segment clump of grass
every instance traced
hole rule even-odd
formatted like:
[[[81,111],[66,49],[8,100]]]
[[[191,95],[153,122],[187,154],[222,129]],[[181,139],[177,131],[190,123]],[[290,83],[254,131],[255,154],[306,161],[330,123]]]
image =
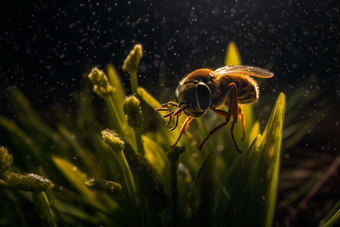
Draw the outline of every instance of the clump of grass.
[[[7,95],[16,114],[16,122],[0,116],[0,126],[7,131],[12,142],[10,148],[18,154],[25,156],[29,154],[31,159],[23,161],[16,169],[48,176],[53,181],[42,178],[49,184],[40,191],[31,188],[15,187],[9,186],[19,184],[20,178],[41,179],[35,175],[15,174],[9,171],[12,165],[12,158],[4,148],[0,148],[0,169],[2,174],[0,185],[6,189],[3,193],[8,198],[7,203],[14,200],[10,190],[18,190],[23,193],[14,196],[25,198],[33,206],[38,205],[41,216],[47,226],[72,226],[82,223],[87,225],[126,226],[190,226],[238,226],[272,226],[276,206],[285,104],[285,96],[282,92],[277,99],[266,127],[261,135],[259,122],[254,122],[252,106],[247,105],[242,108],[247,121],[245,141],[240,141],[242,129],[238,123],[235,128],[235,137],[241,149],[248,151],[240,155],[236,152],[229,135],[229,128],[225,127],[209,139],[204,151],[197,150],[196,140],[201,139],[217,120],[210,114],[198,120],[197,130],[192,126],[176,147],[171,151],[170,146],[176,141],[180,127],[170,133],[163,125],[167,120],[156,117],[157,127],[153,132],[144,130],[143,121],[145,113],[141,107],[139,99],[146,104],[150,111],[162,105],[143,88],[138,86],[136,72],[142,53],[142,46],[137,44],[124,63],[123,69],[131,74],[131,92],[134,96],[127,96],[119,75],[110,63],[105,72],[95,68],[88,74],[93,86],[93,91],[101,98],[108,108],[106,126],[96,120],[90,101],[91,89],[88,85],[80,95],[75,98],[80,108],[73,125],[61,108],[57,110],[61,120],[55,129],[51,129],[33,109],[28,101],[18,88],[12,87]],[[241,60],[235,44],[231,43],[227,49],[226,64],[241,64]],[[14,204],[16,211],[6,211],[4,217],[11,217],[9,212],[13,212],[20,217],[19,222],[13,222],[12,226],[23,225],[30,219],[24,215],[20,207]],[[334,216],[329,223],[333,223],[339,215],[333,210]],[[199,131],[204,133],[191,136],[191,132]]]

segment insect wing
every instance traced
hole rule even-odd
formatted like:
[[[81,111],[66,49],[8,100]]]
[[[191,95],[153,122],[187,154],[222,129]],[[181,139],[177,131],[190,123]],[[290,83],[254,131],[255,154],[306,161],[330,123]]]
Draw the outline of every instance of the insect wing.
[[[242,66],[234,65],[231,65],[223,67],[211,72],[211,76],[220,77],[218,76],[229,75],[244,75],[262,78],[270,78],[274,76],[274,73],[262,68],[251,66]]]

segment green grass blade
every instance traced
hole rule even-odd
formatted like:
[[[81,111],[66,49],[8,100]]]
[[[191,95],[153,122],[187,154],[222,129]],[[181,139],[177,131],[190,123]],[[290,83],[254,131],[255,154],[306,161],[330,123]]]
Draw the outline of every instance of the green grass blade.
[[[81,146],[80,144],[75,137],[67,128],[62,125],[58,125],[57,127],[60,133],[65,139],[67,141],[68,141],[71,146],[75,151],[76,153],[90,170],[94,172],[96,169],[95,165],[97,162],[96,157],[93,157],[92,152],[90,151],[86,148]]]
[[[41,192],[37,193],[33,193],[33,198],[35,203],[38,207],[38,209],[42,215],[42,219],[43,219],[47,227],[57,227],[51,207],[48,199],[44,191]]]
[[[253,210],[253,205],[251,204],[251,200],[256,195],[252,195],[252,189],[247,187],[247,184],[250,182],[249,177],[254,169],[256,169],[255,162],[256,157],[259,153],[260,148],[262,140],[261,135],[258,135],[250,147],[247,153],[243,164],[242,169],[228,205],[224,219],[223,226],[254,226],[250,224],[253,222],[252,217],[256,210]],[[254,184],[250,185],[255,188],[259,186],[260,180],[252,182]]]
[[[195,224],[194,226],[216,226],[215,200],[215,173],[216,157],[216,153],[213,149],[207,157],[199,170],[195,183],[195,189],[194,193],[195,197],[195,208],[193,217]]]
[[[141,99],[145,101],[152,109],[160,108],[161,107],[161,103],[160,103],[151,95],[143,88],[142,87],[138,87],[137,89],[137,93]],[[163,112],[158,112],[161,116],[163,115],[165,115],[161,113]]]
[[[123,103],[126,96],[126,92],[122,82],[119,75],[112,64],[108,64],[107,69],[107,76],[111,86],[112,86],[116,89],[114,93],[114,94],[109,97],[110,101],[114,106],[116,111],[116,115],[121,123],[121,125],[123,132],[121,134],[128,143],[132,146],[134,150],[137,150],[136,141],[136,137],[134,133],[134,131],[127,123],[123,109]],[[117,121],[116,119],[113,120]]]
[[[59,201],[59,205],[58,209],[64,214],[70,215],[79,219],[90,223],[94,225],[100,225],[101,223],[100,219],[97,217],[90,215],[84,211],[84,210],[74,206],[70,205],[70,204],[63,201]]]
[[[38,160],[41,165],[45,164],[45,160],[43,158],[40,153],[40,150],[38,144],[20,128],[17,124],[6,118],[0,115],[0,126],[5,129],[11,134],[15,135],[20,141],[20,146],[24,148],[25,148],[26,152],[28,150],[30,154],[31,154]]]
[[[260,132],[260,123],[257,121],[256,121],[251,130],[249,134],[249,141],[248,139],[249,144],[248,146],[250,147],[252,142],[254,141],[258,134],[259,136]]]
[[[335,212],[339,212],[340,204],[340,199],[334,206],[331,210],[322,221],[320,221],[319,225],[316,227],[321,227],[325,226],[325,225],[327,221],[327,225],[328,223],[333,216],[335,216],[334,214]]]
[[[87,179],[83,173],[75,166],[69,162],[53,155],[52,160],[57,167],[64,175],[77,190],[81,195],[95,210],[98,210],[102,213],[99,213],[104,223],[110,223],[108,216],[104,216],[104,214],[109,215],[121,223],[129,223],[130,221],[129,211],[121,207],[116,201],[111,199],[110,197],[103,193],[99,193],[95,191],[88,189],[85,183]]]
[[[271,226],[273,221],[276,203],[278,186],[279,178],[280,158],[282,143],[282,138],[283,122],[285,110],[285,95],[281,92],[277,100],[274,108],[265,130],[263,134],[263,139],[261,147],[261,158],[258,163],[264,163],[267,168],[262,170],[263,176],[265,180],[266,190],[266,200],[265,211],[266,215],[264,216],[265,222],[265,226]]]
[[[12,87],[10,92],[8,96],[9,101],[11,102],[11,106],[14,108],[13,112],[16,113],[18,119],[26,129],[28,131],[35,131],[35,133],[42,135],[49,140],[54,142],[59,141],[57,133],[46,124],[46,123],[37,113],[32,107],[30,102],[20,90],[16,87]]]
[[[340,220],[340,209],[329,219],[330,220],[321,227],[330,227],[339,222]]]
[[[87,180],[83,173],[78,170],[78,168],[69,162],[55,156],[53,156],[52,159],[53,162],[58,168],[78,191],[82,196],[88,200],[88,202],[99,209],[105,211],[103,212],[108,212],[108,210],[100,204],[96,198],[96,193],[88,188],[85,183]]]
[[[153,170],[156,175],[164,185],[168,188],[170,188],[170,175],[168,170],[170,169],[170,163],[163,149],[156,143],[153,140],[146,136],[142,136],[143,143],[145,152],[145,157],[150,164],[153,168]]]
[[[238,50],[235,43],[234,42],[230,42],[228,45],[226,54],[225,58],[224,65],[242,65],[242,63],[239,51]]]
[[[116,89],[113,96],[112,97],[113,102],[117,104],[118,106],[117,111],[118,115],[122,122],[124,122],[125,118],[125,115],[123,111],[123,102],[126,96],[125,88],[123,86],[121,79],[116,70],[112,64],[108,64],[107,67],[107,76],[111,86],[112,86]]]
[[[278,184],[279,178],[279,171],[282,137],[283,120],[285,108],[285,95],[281,92],[273,110],[265,130],[263,136],[258,136],[251,146],[249,150],[238,181],[228,205],[227,212],[225,218],[224,226],[271,226],[272,224],[275,210]]]

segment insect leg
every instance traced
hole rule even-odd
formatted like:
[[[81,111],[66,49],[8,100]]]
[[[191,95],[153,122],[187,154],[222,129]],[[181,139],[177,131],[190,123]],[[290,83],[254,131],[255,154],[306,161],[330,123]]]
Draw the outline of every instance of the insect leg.
[[[177,116],[176,114],[175,125],[173,128],[169,129],[169,131],[172,131],[177,128],[179,120],[179,115],[180,117],[179,113]]]
[[[237,152],[241,154],[243,152],[240,150],[239,149],[234,138],[233,132],[235,123],[234,120],[231,124],[230,130],[230,134],[234,145],[237,151]]]
[[[160,106],[165,107],[175,106],[177,107],[180,105],[172,101],[167,102],[169,103],[165,103]]]
[[[227,122],[225,122],[219,125],[209,132],[209,133],[203,141],[199,147],[199,149],[203,149],[202,148],[204,144],[208,139],[210,136],[223,127],[229,123]]]
[[[169,112],[171,111],[167,108],[157,108],[153,110],[158,111],[169,111]]]
[[[229,121],[231,117],[233,117],[233,121],[232,121],[230,130],[231,138],[235,147],[237,151],[237,152],[242,153],[242,152],[238,147],[234,138],[233,132],[235,123],[237,123],[237,119],[239,114],[239,111],[237,99],[237,88],[235,84],[231,83],[228,87],[230,86],[230,97],[229,104],[225,104],[228,108],[228,112],[221,110],[217,109],[213,109],[212,111],[222,117],[227,121],[223,123],[214,128],[212,131],[210,131],[208,135],[204,140],[199,147],[199,149],[202,149],[203,145],[210,136],[217,131],[226,125]],[[242,122],[242,117],[241,120]]]
[[[231,83],[229,86],[233,87],[230,90],[230,96],[228,112],[232,115],[233,119],[230,130],[231,138],[237,151],[237,152],[242,153],[241,149],[240,151],[239,149],[234,138],[233,132],[235,123],[237,123],[237,121],[239,113],[238,99],[237,88],[235,83]],[[241,120],[242,122],[242,119]]]
[[[189,125],[189,124],[194,118],[190,116],[189,115],[183,124],[180,131],[180,134],[177,140],[176,141],[171,147],[172,148],[178,143],[181,137],[186,131]]]
[[[243,141],[245,137],[245,117],[243,113],[241,108],[240,107],[239,105],[238,108],[238,117],[240,118],[243,132],[243,135],[241,139]]]

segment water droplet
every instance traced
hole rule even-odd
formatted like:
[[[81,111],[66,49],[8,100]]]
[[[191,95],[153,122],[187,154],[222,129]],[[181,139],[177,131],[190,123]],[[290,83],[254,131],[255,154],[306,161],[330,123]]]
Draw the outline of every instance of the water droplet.
[[[73,160],[74,158],[75,160],[78,158],[78,154],[76,154],[73,156]]]
[[[72,169],[72,171],[77,171],[77,167],[74,166]]]
[[[290,157],[288,153],[286,153],[285,156],[285,158],[289,159],[288,158]]]
[[[266,200],[266,196],[264,194],[262,197],[263,200]]]

